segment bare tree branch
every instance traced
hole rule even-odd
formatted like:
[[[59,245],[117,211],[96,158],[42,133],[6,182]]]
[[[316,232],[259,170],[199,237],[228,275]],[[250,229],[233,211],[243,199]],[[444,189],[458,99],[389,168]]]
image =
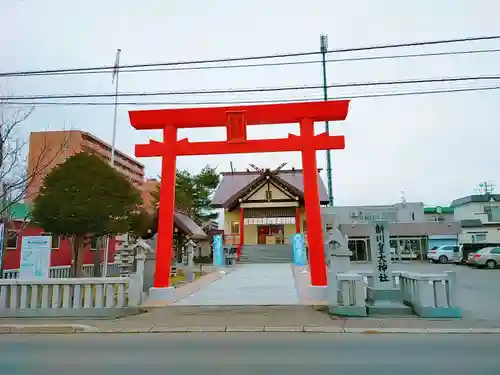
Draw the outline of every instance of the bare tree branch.
[[[68,147],[69,136],[57,142],[51,142],[48,137],[44,137],[34,155],[27,155],[28,141],[22,137],[19,131],[23,124],[30,116],[34,112],[34,107],[22,108],[24,107],[8,107],[6,103],[0,102],[0,196],[0,216],[9,220],[13,219],[11,215],[11,209],[13,205],[27,198],[33,198],[27,196],[28,188],[35,180],[39,180],[45,176],[53,166],[54,162]],[[31,165],[28,171],[28,162]],[[32,158],[28,161],[28,157]]]

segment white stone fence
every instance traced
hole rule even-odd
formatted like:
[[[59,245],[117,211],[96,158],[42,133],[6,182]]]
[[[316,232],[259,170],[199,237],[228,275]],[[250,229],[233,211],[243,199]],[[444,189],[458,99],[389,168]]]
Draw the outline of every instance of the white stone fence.
[[[366,316],[366,311],[365,302],[366,288],[363,275],[356,273],[338,273],[336,277],[336,288],[329,289],[328,296],[329,303],[331,313],[347,316]]]
[[[117,317],[136,313],[141,302],[142,294],[142,276],[134,274],[126,278],[117,277],[105,278],[69,278],[38,280],[24,280],[12,279],[0,280],[0,317],[34,317],[38,318],[49,317]]]
[[[457,304],[456,293],[456,273],[451,271],[440,274],[424,274],[397,271],[393,272],[394,289],[400,290],[401,301],[412,308],[413,312],[420,317],[431,318],[459,318],[463,315]],[[366,316],[365,302],[367,294],[366,287],[373,285],[373,274],[369,270],[364,272],[338,273],[336,277],[336,285],[328,287],[328,304],[331,313],[347,316]]]
[[[49,276],[51,278],[69,278],[71,266],[56,266],[50,267]],[[3,271],[3,279],[17,279],[19,275],[19,269],[8,269]],[[119,276],[119,268],[117,263],[109,263],[108,266],[107,276]],[[86,264],[82,266],[83,274],[87,277],[92,277],[94,272],[94,264]],[[101,275],[103,270],[104,265],[101,263]]]
[[[403,301],[411,307],[415,313],[421,317],[432,318],[438,318],[442,317],[451,318],[461,318],[461,309],[457,306],[456,291],[457,286],[456,281],[456,273],[452,271],[448,271],[443,274],[424,274],[404,272],[400,274],[400,288]]]

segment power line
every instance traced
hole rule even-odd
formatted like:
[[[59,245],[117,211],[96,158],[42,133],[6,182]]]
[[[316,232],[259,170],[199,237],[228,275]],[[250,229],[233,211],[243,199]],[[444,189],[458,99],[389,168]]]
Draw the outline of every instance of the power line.
[[[148,68],[120,69],[120,73],[134,73],[151,72],[174,71],[190,71],[207,70],[220,69],[243,68],[268,67],[275,67],[301,65],[318,64],[322,63],[322,60],[306,60],[302,61],[251,64],[232,64],[188,67],[166,67]],[[402,54],[394,55],[385,55],[345,58],[331,59],[327,59],[325,63],[352,62],[359,61],[382,60],[386,60],[408,58],[431,57],[442,56],[465,55],[488,53],[499,53],[500,49],[478,49],[474,50],[468,50],[441,52],[427,53]],[[64,75],[108,74],[109,70],[99,70],[95,71],[80,71],[61,73],[59,74]],[[36,76],[51,76],[56,74],[39,74]]]
[[[60,99],[99,98],[114,97],[117,95],[120,97],[164,96],[187,95],[227,94],[243,93],[266,92],[294,91],[320,89],[324,87],[320,85],[308,85],[304,86],[270,87],[254,88],[230,89],[213,89],[199,90],[177,91],[158,92],[124,93],[76,94],[59,94],[37,95],[31,95],[4,97],[0,97],[0,100],[6,101],[19,100]],[[328,85],[327,88],[343,88],[358,87],[379,86],[409,84],[435,83],[454,82],[484,80],[495,80],[500,79],[500,75],[495,75],[491,76],[452,77],[447,77],[420,79],[384,81],[354,82]]]
[[[260,60],[282,58],[312,56],[319,55],[321,51],[314,51],[310,52],[305,52],[241,57],[234,57],[218,59],[194,60],[167,62],[139,64],[126,65],[120,66],[121,69],[140,68],[167,66],[208,64],[215,63]],[[414,47],[420,46],[449,44],[478,41],[495,40],[500,39],[500,36],[483,36],[481,37],[473,37],[450,39],[391,44],[364,46],[351,48],[335,49],[327,51],[328,54],[334,53],[355,52],[395,48]],[[83,72],[92,73],[103,70],[110,72],[115,68],[111,65],[100,66],[85,68],[54,69],[44,70],[37,70],[10,72],[4,72],[0,73],[0,77],[15,76],[53,75],[66,74],[74,72]]]
[[[286,99],[272,99],[233,101],[206,101],[158,102],[118,102],[117,105],[140,106],[163,105],[230,105],[249,104],[282,103],[307,102],[319,101],[318,98],[309,98]],[[340,96],[328,98],[330,100],[361,99],[406,96],[426,95],[465,92],[485,91],[500,90],[500,85],[496,86],[476,87],[436,90],[431,90],[408,92],[396,92]],[[115,102],[16,102],[11,103],[14,105],[40,105],[83,106],[106,106],[115,105]],[[8,101],[5,103],[11,105]]]

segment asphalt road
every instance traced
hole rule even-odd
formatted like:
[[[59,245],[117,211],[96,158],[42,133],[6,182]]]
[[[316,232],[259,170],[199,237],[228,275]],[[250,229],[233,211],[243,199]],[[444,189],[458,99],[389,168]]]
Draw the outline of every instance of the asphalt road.
[[[391,374],[420,375],[424,374],[485,375],[498,375],[500,371],[500,335],[424,334],[420,335],[386,334],[368,335],[338,334],[270,333],[193,333],[189,334],[148,334],[0,335],[0,374],[19,375],[89,374],[110,375],[136,374],[140,375],[159,374],[195,375],[200,374],[235,375],[253,374],[257,375],[286,373],[290,375],[301,374],[327,374],[372,375]]]
[[[472,268],[464,265],[459,266],[451,264],[434,264],[423,262],[404,262],[393,264],[393,270],[405,270],[424,273],[442,273],[445,271],[455,271],[457,274],[457,294],[458,304],[462,309],[465,318],[469,319],[484,320],[492,322],[496,325],[500,324],[500,298],[500,268],[493,270]],[[368,269],[371,267],[366,264],[352,264],[352,269]]]

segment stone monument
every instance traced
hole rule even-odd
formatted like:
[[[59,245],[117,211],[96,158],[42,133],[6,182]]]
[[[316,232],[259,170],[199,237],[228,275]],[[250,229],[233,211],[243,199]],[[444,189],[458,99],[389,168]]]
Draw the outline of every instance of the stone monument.
[[[350,257],[352,254],[348,247],[348,236],[342,234],[338,228],[336,227],[329,230],[326,235],[325,248],[325,254],[328,272],[334,276],[338,273],[345,273],[349,271],[350,265]]]
[[[186,245],[186,253],[184,265],[185,265],[184,271],[185,281],[189,282],[194,281],[195,277],[194,268],[195,264],[194,263],[194,257],[195,253],[196,243],[191,240],[189,240]]]
[[[372,281],[367,287],[367,304],[368,314],[382,314],[401,315],[412,314],[411,308],[403,304],[400,288],[395,285],[394,277],[392,269],[392,262],[389,242],[390,238],[388,223],[384,221],[373,221],[371,225],[370,245],[372,261],[373,273]]]

